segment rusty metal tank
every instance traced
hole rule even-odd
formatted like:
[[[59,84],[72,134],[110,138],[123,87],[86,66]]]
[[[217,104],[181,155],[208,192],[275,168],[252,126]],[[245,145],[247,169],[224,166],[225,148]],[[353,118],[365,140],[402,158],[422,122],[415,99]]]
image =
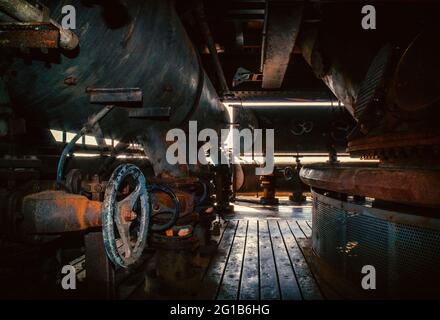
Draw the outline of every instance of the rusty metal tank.
[[[52,19],[61,22],[63,5],[72,5],[76,8],[77,24],[75,31],[79,38],[79,47],[71,52],[55,50],[44,53],[38,50],[3,55],[1,63],[9,95],[17,114],[24,116],[28,122],[41,127],[78,132],[92,114],[97,113],[103,106],[90,104],[86,89],[91,88],[141,88],[143,95],[142,108],[171,107],[170,118],[161,122],[129,117],[126,108],[116,108],[99,124],[104,136],[120,140],[141,137],[142,141],[156,140],[154,154],[149,155],[154,165],[155,157],[165,156],[164,134],[168,128],[185,127],[189,120],[198,120],[198,130],[208,127],[215,129],[227,128],[229,117],[214,88],[204,71],[197,53],[190,41],[173,6],[172,1],[165,0],[131,1],[73,1],[43,1],[50,9]]]
[[[47,54],[33,52],[15,57],[6,77],[8,89],[13,104],[30,115],[29,120],[40,121],[51,128],[78,131],[91,115],[103,107],[90,105],[86,88],[141,88],[143,92],[143,107],[172,107],[171,119],[167,124],[177,126],[190,117],[214,118],[216,123],[227,121],[227,117],[208,78],[204,76],[203,84],[199,82],[201,65],[174,9],[171,1],[131,1],[126,6],[117,1],[68,1],[50,2],[51,15],[56,21],[61,21],[61,9],[64,4],[71,4],[76,8],[77,24],[76,32],[80,40],[79,47],[73,52],[52,51]],[[123,109],[117,109],[112,112],[101,125],[102,130],[115,138],[130,135],[140,134],[147,125],[145,120],[129,119],[127,111]],[[203,85],[199,103],[193,108],[197,93],[199,85]]]

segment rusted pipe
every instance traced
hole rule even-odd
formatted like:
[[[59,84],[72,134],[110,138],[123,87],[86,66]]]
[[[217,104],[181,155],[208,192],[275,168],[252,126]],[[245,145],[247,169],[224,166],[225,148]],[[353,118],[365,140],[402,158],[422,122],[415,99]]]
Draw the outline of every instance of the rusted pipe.
[[[0,0],[0,11],[2,11],[11,17],[16,19],[22,22],[43,22],[44,18],[44,15],[42,11],[23,0]],[[59,44],[61,48],[68,50],[72,50],[76,48],[79,44],[79,40],[77,36],[72,31],[65,29],[54,20],[50,19],[50,23],[51,23],[59,29],[60,37]]]
[[[44,191],[42,192],[33,194],[26,196],[23,200],[22,210],[23,218],[23,228],[25,233],[30,234],[44,234],[69,232],[85,230],[92,227],[98,227],[102,225],[101,216],[101,209],[102,203],[97,201],[91,201],[84,196],[67,193],[63,191]]]

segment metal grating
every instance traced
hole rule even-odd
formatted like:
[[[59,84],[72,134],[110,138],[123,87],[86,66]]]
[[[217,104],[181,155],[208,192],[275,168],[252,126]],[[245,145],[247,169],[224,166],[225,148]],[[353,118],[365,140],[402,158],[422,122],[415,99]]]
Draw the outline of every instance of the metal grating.
[[[388,267],[386,260],[382,258],[388,256],[387,225],[386,221],[360,214],[352,215],[348,212],[347,217],[347,226],[346,230],[347,238],[347,242],[351,244],[352,250],[346,255],[347,271],[349,277],[358,284],[361,283],[363,274],[359,273],[363,266],[367,264],[372,265],[376,268],[377,283],[387,283]]]
[[[363,276],[361,270],[364,265],[372,265],[376,268],[377,284],[377,289],[371,294],[379,296],[385,296],[394,298],[403,297],[421,297],[440,298],[440,219],[436,219],[387,211],[333,199],[314,192],[313,221],[313,248],[317,255],[329,264],[356,287],[361,289],[361,280]],[[392,221],[387,218],[392,217]]]
[[[384,82],[387,69],[391,60],[392,50],[391,46],[388,44],[381,49],[373,60],[367,72],[367,74],[359,90],[359,93],[356,101],[355,116],[357,119],[361,119],[367,114],[369,107],[373,102],[378,93],[380,87]]]

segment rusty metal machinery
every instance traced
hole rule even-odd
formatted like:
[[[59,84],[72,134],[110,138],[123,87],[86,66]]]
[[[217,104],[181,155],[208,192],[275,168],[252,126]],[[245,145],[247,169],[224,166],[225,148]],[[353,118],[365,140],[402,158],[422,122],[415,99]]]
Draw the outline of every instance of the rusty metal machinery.
[[[265,129],[274,129],[276,138],[274,147],[276,153],[324,153],[334,149],[338,152],[346,152],[347,136],[357,124],[348,111],[336,101],[333,106],[325,106],[313,105],[313,101],[309,101],[310,105],[304,106],[281,107],[275,106],[264,106],[264,99],[255,100],[261,105],[257,107],[251,107],[252,100],[250,99],[245,102],[249,103],[248,110],[252,110],[259,123],[259,127]],[[274,101],[285,102],[289,102],[281,99]]]
[[[289,196],[289,200],[299,204],[303,202],[306,198],[303,194],[307,189],[300,180],[299,174],[301,166],[298,156],[297,158],[297,164],[293,169],[291,166],[279,167],[274,168],[274,172],[270,175],[260,176],[259,180],[260,182],[260,186],[263,190],[263,194],[260,200],[260,204],[271,205],[278,204],[280,200],[274,196],[276,196],[276,192],[281,190],[277,185],[281,180],[285,182],[284,186],[286,189],[286,181],[288,186],[287,190],[293,193]]]
[[[274,146],[277,153],[288,153],[307,154],[311,156],[315,153],[329,153],[346,152],[347,138],[348,134],[356,127],[356,122],[347,110],[337,102],[324,107],[319,105],[319,100],[310,101],[306,106],[264,106],[265,100],[269,104],[269,100],[262,97],[245,99],[247,109],[252,110],[261,128],[274,128],[276,137]],[[310,190],[299,178],[299,172],[301,164],[292,165],[295,169],[294,175],[288,178],[278,169],[273,177],[255,177],[255,165],[241,164],[236,170],[234,178],[235,183],[234,188],[235,192],[257,192],[261,190],[264,194],[260,201],[266,204],[277,204],[274,195],[276,191],[293,192],[289,199],[299,204],[304,199],[303,192]],[[271,99],[279,103],[292,102],[292,99]],[[257,102],[256,106],[251,105],[253,101]]]
[[[69,53],[54,49],[45,54],[37,49],[24,52],[11,48],[2,49],[2,68],[11,103],[18,116],[25,115],[28,128],[52,128],[66,131],[79,132],[90,116],[99,112],[102,107],[95,103],[105,104],[105,90],[114,95],[116,89],[125,90],[136,87],[142,92],[137,105],[117,107],[98,125],[102,136],[123,141],[131,139],[140,141],[157,174],[168,174],[172,176],[187,176],[193,164],[186,168],[168,165],[163,159],[167,145],[164,137],[170,128],[187,127],[189,120],[198,120],[198,130],[208,127],[217,130],[228,127],[229,117],[204,70],[197,53],[191,45],[171,1],[132,1],[129,6],[120,5],[117,10],[111,5],[104,4],[87,6],[79,1],[72,2],[77,12],[77,29],[79,33],[79,47]],[[62,2],[49,2],[49,8],[54,20],[60,19]],[[103,44],[106,50],[101,50],[97,44]],[[106,104],[115,104],[111,98]],[[32,65],[27,64],[28,59],[33,61]],[[168,115],[163,119],[166,110]],[[45,99],[49,95],[53,98]]]
[[[202,255],[211,254],[210,230],[217,215],[209,198],[210,191],[206,189],[200,181],[193,179],[174,179],[165,186],[157,184],[158,180],[153,178],[148,183],[139,168],[130,164],[120,164],[106,181],[93,177],[89,181],[75,169],[68,173],[72,181],[69,186],[76,189],[77,194],[56,189],[55,180],[45,184],[38,180],[25,186],[17,192],[16,201],[9,209],[12,214],[8,217],[3,215],[2,227],[9,226],[9,238],[35,245],[48,244],[69,234],[76,233],[84,234],[85,248],[90,247],[89,238],[96,242],[96,234],[100,235],[99,241],[103,241],[102,246],[92,248],[93,252],[85,252],[88,257],[88,267],[94,270],[98,267],[89,261],[94,254],[100,257],[99,248],[105,250],[112,264],[104,287],[111,289],[115,272],[122,268],[135,269],[142,263],[142,254],[144,246],[148,244],[149,250],[155,250],[155,276],[149,280],[153,283],[164,283],[182,288],[189,287],[185,284],[195,276],[193,264]],[[87,278],[87,283],[93,288],[92,281],[104,281],[99,274]],[[100,258],[95,260],[106,271],[108,260]],[[98,291],[96,297],[109,297],[109,291]]]
[[[175,225],[178,220],[180,216],[180,202],[177,196],[172,189],[164,185],[155,184],[149,187],[148,190],[153,198],[151,202],[152,208],[152,216],[151,214],[152,225],[151,227],[152,231],[163,231],[167,230],[171,228]],[[163,200],[163,196],[152,196],[158,193],[165,195],[169,197],[169,200]],[[171,202],[171,205],[167,204]]]
[[[70,3],[77,8],[77,30],[84,30],[80,37],[80,45],[81,49],[69,56],[59,52],[43,56],[31,52],[28,58],[36,60],[31,67],[25,67],[25,57],[11,55],[9,63],[12,62],[7,75],[14,70],[15,77],[6,76],[12,104],[37,116],[33,120],[56,129],[78,132],[89,116],[100,110],[98,106],[89,106],[89,98],[86,94],[87,88],[139,88],[143,91],[142,104],[144,108],[172,107],[169,127],[180,125],[185,119],[192,116],[197,108],[203,108],[203,115],[212,111],[227,123],[222,107],[206,76],[203,83],[197,83],[203,73],[195,51],[187,42],[185,33],[171,3],[167,1],[138,1],[126,7],[121,6],[119,11],[110,11],[106,13],[120,16],[117,25],[110,25],[101,14],[101,10],[111,10],[104,5],[85,6],[78,1]],[[108,122],[101,124],[104,136],[119,139],[124,136],[142,134],[148,121],[144,118],[130,118],[127,110],[121,110],[112,113]],[[50,9],[58,18],[61,13],[61,3],[54,3]],[[195,79],[194,83],[183,86],[188,75]],[[49,92],[54,95],[54,99],[46,100],[40,98]],[[103,51],[97,48],[96,43],[105,43],[107,50]],[[74,83],[65,84],[67,78],[75,78]],[[172,37],[169,42],[161,41],[168,36]],[[181,72],[174,71],[177,66],[182,66]],[[170,67],[163,66],[162,61],[166,61]],[[48,63],[52,65],[51,69],[44,68]],[[130,68],[131,64],[135,65],[136,69]],[[150,14],[138,14],[145,11]],[[175,55],[176,50],[182,54]],[[95,69],[98,73],[93,75]]]
[[[350,195],[364,196],[397,204],[403,204],[414,207],[435,208],[440,208],[440,171],[435,169],[419,167],[408,167],[388,166],[368,163],[362,165],[358,163],[351,163],[327,164],[316,164],[304,166],[301,171],[301,177],[304,182],[314,188],[331,191],[338,193]]]
[[[47,8],[39,9],[23,0],[2,0],[0,3],[1,17],[0,21],[5,19],[8,23],[1,26],[2,32],[0,38],[0,46],[20,48],[61,48],[67,50],[74,50],[78,45],[79,41],[77,35],[70,30],[62,28],[56,21],[50,19]]]
[[[305,194],[304,196],[304,191],[308,189],[305,184],[301,181],[300,176],[300,171],[302,167],[302,165],[300,161],[300,157],[296,157],[296,164],[294,168],[288,167],[287,166],[284,170],[284,176],[286,180],[291,181],[292,187],[293,185],[292,195],[289,196],[289,200],[293,201],[295,203],[301,203],[305,201],[306,199]]]
[[[438,184],[438,172],[439,158],[438,154],[439,134],[435,121],[439,108],[439,80],[435,73],[440,69],[436,57],[438,48],[432,45],[431,39],[439,26],[429,13],[430,6],[422,6],[415,10],[413,5],[406,6],[399,12],[398,23],[411,12],[420,16],[424,24],[415,28],[408,25],[403,28],[413,28],[406,33],[399,32],[391,25],[385,26],[381,37],[373,37],[361,29],[351,31],[355,36],[345,39],[337,32],[344,29],[345,23],[336,21],[331,13],[343,9],[337,3],[324,3],[319,5],[322,19],[318,24],[304,25],[298,42],[302,55],[312,68],[316,75],[324,81],[357,121],[356,127],[348,136],[348,151],[351,155],[363,158],[380,160],[380,165],[368,165],[368,169],[363,167],[336,165],[311,166],[303,169],[302,174],[303,180],[313,187],[356,195],[369,196],[388,201],[426,207],[439,207],[435,188]],[[379,3],[377,9],[388,15],[393,7]],[[344,12],[348,13],[358,9],[360,5],[354,5],[346,8]],[[354,58],[357,62],[353,68],[346,68]],[[380,184],[383,178],[383,188],[372,188],[376,184]]]
[[[273,174],[260,176],[260,186],[263,190],[263,194],[261,198],[260,197],[260,202],[261,204],[270,205],[274,205],[279,203],[279,199],[275,197],[276,179],[275,173],[271,173]]]
[[[221,164],[213,167],[215,173],[214,177],[215,193],[215,207],[218,212],[222,214],[226,213],[232,213],[234,209],[230,202],[232,198],[232,168],[228,165]]]
[[[405,5],[390,25],[384,26],[379,37],[360,29],[351,31],[349,37],[342,36],[347,22],[342,23],[335,20],[332,13],[343,9],[336,3],[319,4],[322,19],[318,24],[304,26],[299,41],[302,55],[318,77],[322,79],[355,118],[358,124],[348,137],[348,151],[352,156],[377,160],[377,163],[345,163],[333,162],[305,165],[300,172],[302,181],[311,187],[314,193],[313,218],[313,248],[317,255],[317,260],[329,264],[344,281],[349,281],[355,288],[360,289],[359,271],[362,265],[369,264],[381,270],[381,290],[373,297],[439,297],[433,288],[423,291],[417,288],[429,269],[429,283],[439,283],[436,271],[440,265],[438,259],[432,256],[429,249],[438,239],[438,210],[440,206],[440,170],[438,118],[440,109],[438,47],[431,41],[440,28],[438,21],[429,14],[430,6]],[[376,8],[385,16],[392,15],[392,6],[377,4]],[[406,18],[410,15],[417,15],[422,23],[418,25],[406,24]],[[358,10],[358,6],[354,5],[344,9],[347,13]],[[412,271],[400,266],[411,264]],[[403,288],[403,283],[408,284],[408,288]]]
[[[1,190],[1,205],[7,204],[9,215],[1,215],[3,229],[10,235],[9,239],[37,245],[60,241],[73,233],[82,235],[76,245],[85,248],[90,289],[99,286],[90,284],[94,281],[107,289],[97,293],[100,297],[114,297],[115,274],[125,268],[130,272],[141,263],[145,246],[157,250],[157,276],[165,282],[175,280],[177,275],[166,271],[171,266],[176,267],[179,279],[190,277],[189,262],[210,246],[210,230],[217,213],[213,210],[211,179],[201,180],[195,175],[206,176],[210,168],[199,165],[171,165],[164,158],[169,143],[164,139],[168,130],[174,128],[188,129],[188,120],[198,120],[198,130],[208,127],[218,131],[229,126],[229,116],[204,70],[198,53],[192,46],[171,1],[151,1],[132,1],[129,6],[121,4],[117,9],[105,3],[88,5],[80,1],[72,1],[77,11],[77,33],[79,45],[68,49],[56,20],[60,19],[62,3],[45,1],[44,17],[37,20],[24,14],[18,6],[2,1],[0,5],[8,4],[8,18],[0,41],[2,98],[7,96],[7,104],[17,118],[23,118],[26,123],[25,133],[20,139],[37,136],[49,128],[77,133],[74,139],[66,146],[58,163],[57,173],[47,173],[48,183],[42,183],[40,171],[22,170],[35,175],[35,183],[23,184],[17,180],[17,170],[8,171],[8,187]],[[96,166],[77,166],[72,150],[76,142],[81,140],[86,133],[96,137],[99,150],[110,150],[109,156]],[[126,151],[131,141],[140,142],[147,159],[135,162],[140,166],[120,162],[116,157],[120,151]],[[12,132],[9,121],[2,135],[7,143],[3,145],[12,156],[18,155],[12,168],[20,167],[19,160],[26,148],[14,150],[18,143],[14,140],[18,130]],[[109,146],[104,142],[108,138],[121,141],[118,146]],[[255,121],[251,116],[244,116],[241,125]],[[42,13],[38,9],[30,6],[26,12]],[[8,190],[17,190],[12,196]],[[111,264],[102,252],[106,252]],[[14,38],[16,43],[6,41]],[[101,275],[99,269],[106,270]]]
[[[171,211],[180,208],[179,214],[173,225],[161,230],[151,230],[149,238],[149,246],[156,251],[153,258],[154,264],[147,274],[147,296],[156,297],[162,294],[171,294],[179,297],[185,294],[193,294],[197,287],[194,283],[199,276],[198,271],[194,267],[203,256],[210,252],[209,248],[212,244],[210,240],[211,225],[216,217],[212,202],[207,202],[209,191],[205,190],[204,182],[193,178],[185,179],[175,179],[167,182],[162,179],[161,183],[167,183],[167,187],[159,193],[153,193],[152,198],[156,195],[159,202],[153,201],[153,213],[152,222],[164,224],[164,220],[171,222],[169,216]],[[175,194],[177,201],[173,200],[171,193]]]
[[[300,178],[300,171],[302,167],[300,160],[301,156],[297,156],[296,164],[278,165],[274,170],[274,174],[268,177],[262,176],[256,176],[255,171],[257,165],[253,164],[245,164],[235,165],[236,167],[234,171],[234,188],[236,197],[239,197],[240,195],[252,193],[257,194],[260,192],[264,192],[262,199],[267,198],[275,198],[275,192],[290,193],[289,200],[298,204],[302,203],[305,199],[304,193],[310,191],[310,187],[303,183]],[[266,201],[263,199],[262,203]],[[272,199],[271,201],[277,201]]]
[[[395,23],[409,32],[403,32],[390,25],[385,26],[380,37],[374,37],[361,29],[352,31],[353,35],[348,41],[338,33],[345,28],[345,23],[336,21],[331,13],[340,10],[349,13],[358,9],[360,5],[355,5],[342,9],[337,3],[320,4],[323,17],[319,24],[304,26],[298,43],[304,58],[310,65],[317,76],[323,80],[358,122],[356,129],[349,136],[348,151],[353,155],[382,160],[393,159],[417,158],[416,154],[422,154],[425,159],[430,159],[433,155],[437,160],[438,139],[439,133],[434,119],[439,111],[439,80],[436,74],[440,67],[436,58],[438,49],[431,41],[439,28],[438,24],[430,14],[430,5],[417,7],[410,4],[402,8]],[[424,25],[416,27],[401,23],[408,14],[418,14]],[[386,4],[378,4],[377,10],[382,10],[383,14],[390,14],[393,9]],[[425,160],[419,157],[419,163]],[[350,62],[353,67],[347,68]]]
[[[440,135],[434,120],[438,114],[439,98],[438,92],[439,80],[435,74],[440,68],[434,55],[437,49],[430,41],[435,31],[440,27],[425,14],[424,26],[412,30],[403,36],[393,28],[387,29],[381,37],[374,38],[373,43],[367,42],[368,34],[356,31],[356,37],[343,41],[336,32],[343,29],[343,25],[333,20],[329,14],[340,7],[336,4],[323,4],[321,9],[325,12],[325,18],[317,25],[309,26],[304,29],[299,43],[303,56],[313,69],[316,75],[322,79],[356,119],[358,124],[348,137],[348,152],[353,156],[381,161],[379,165],[365,165],[369,168],[341,164],[304,167],[302,174],[303,181],[314,187],[354,195],[367,196],[396,203],[433,208],[439,205],[437,191],[440,159],[438,152]],[[348,52],[359,61],[356,68],[347,69],[348,61],[343,62]],[[343,49],[346,45],[361,51],[357,57],[352,51]],[[387,13],[390,8],[385,5],[381,9]],[[405,11],[413,7],[409,6],[401,13],[404,18]],[[330,42],[334,43],[332,47],[325,45]],[[355,5],[346,11],[357,9]]]
[[[244,108],[239,97],[231,97],[214,38],[203,6],[197,6],[183,26],[172,0],[94,1],[71,0],[77,11],[76,32],[60,28],[63,1],[43,1],[36,7],[23,0],[0,1],[0,92],[0,148],[7,156],[0,158],[0,242],[10,252],[19,252],[18,264],[35,266],[42,256],[42,266],[30,279],[39,279],[81,255],[85,257],[89,290],[96,289],[99,297],[115,297],[117,284],[121,277],[135,271],[148,254],[154,266],[147,276],[155,292],[172,286],[178,292],[193,289],[190,285],[197,276],[195,267],[210,251],[212,225],[218,214],[232,212],[235,193],[258,187],[258,178],[248,172],[255,166],[183,164],[173,166],[164,157],[170,143],[165,137],[169,129],[180,128],[188,134],[190,120],[198,121],[198,131],[209,128],[219,131],[231,125],[229,115],[202,64],[205,60],[192,44],[207,45],[225,102],[239,105],[233,111],[234,125],[240,128],[276,129],[275,151],[293,153],[329,152],[330,162],[275,169],[272,175],[261,177],[264,204],[277,204],[276,190],[292,191],[291,201],[301,202],[305,190],[311,187],[313,195],[313,251],[318,257],[344,273],[345,280],[356,281],[357,268],[363,264],[376,264],[387,284],[386,296],[408,296],[401,283],[409,276],[437,275],[440,268],[436,248],[439,236],[438,213],[440,206],[440,132],[437,128],[440,112],[439,49],[434,43],[440,26],[433,6],[403,6],[397,15],[387,3],[376,3],[383,17],[393,17],[395,21],[383,23],[380,37],[375,31],[367,32],[359,27],[360,4],[342,4],[330,1],[314,2],[268,1],[261,48],[262,86],[261,96],[272,99],[277,95],[273,89],[290,88],[288,73],[292,72],[291,57],[300,58],[331,91],[307,101],[330,100],[331,107],[310,106],[284,109],[266,106]],[[100,157],[82,162],[71,152],[78,142],[85,141],[85,134],[95,136],[98,146],[85,151],[99,153]],[[347,150],[352,156],[379,161],[365,164],[337,162],[337,154]],[[13,290],[9,276],[15,267],[2,257],[7,273],[0,273],[0,280],[6,291]],[[66,143],[67,131],[75,137],[64,146],[55,145],[48,129],[61,130]],[[186,24],[199,26],[204,43],[188,38]],[[134,141],[143,159],[132,159],[128,150]],[[116,145],[108,145],[106,139],[121,141]],[[129,157],[125,160],[117,159],[120,153]],[[334,95],[341,102],[334,106]]]

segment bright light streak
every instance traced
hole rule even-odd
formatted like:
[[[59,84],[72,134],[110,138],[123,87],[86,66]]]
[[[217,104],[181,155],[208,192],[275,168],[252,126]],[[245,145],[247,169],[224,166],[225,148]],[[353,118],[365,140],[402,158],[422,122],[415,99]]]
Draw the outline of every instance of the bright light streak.
[[[262,100],[256,101],[251,101],[247,101],[237,102],[224,102],[225,105],[232,107],[248,106],[252,107],[257,106],[270,107],[274,106],[297,107],[305,107],[309,106],[314,107],[331,107],[344,106],[343,103],[336,101],[313,101],[315,102],[307,101],[260,101]]]

